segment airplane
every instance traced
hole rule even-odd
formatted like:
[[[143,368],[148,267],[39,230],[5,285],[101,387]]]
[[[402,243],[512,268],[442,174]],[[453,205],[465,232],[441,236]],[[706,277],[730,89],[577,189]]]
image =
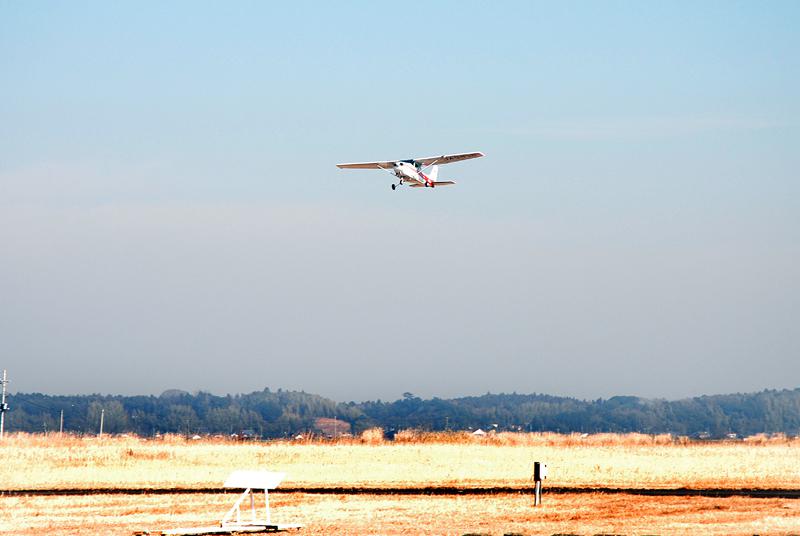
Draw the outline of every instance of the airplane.
[[[400,181],[396,184],[392,183],[391,187],[393,191],[399,186],[405,184],[415,188],[426,187],[434,188],[438,186],[452,185],[456,183],[452,180],[438,181],[438,167],[441,165],[485,156],[480,152],[472,152],[414,159],[409,159],[393,161],[384,161],[336,164],[339,169],[381,169],[395,175]],[[431,168],[427,175],[424,171],[429,167]]]

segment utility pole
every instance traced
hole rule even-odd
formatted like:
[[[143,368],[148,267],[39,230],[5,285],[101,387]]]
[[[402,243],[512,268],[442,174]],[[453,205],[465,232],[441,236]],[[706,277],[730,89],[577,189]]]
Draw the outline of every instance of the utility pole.
[[[104,415],[104,409],[101,409],[100,429],[99,436],[100,437],[102,437],[103,433]]]
[[[63,433],[63,427],[64,415],[64,411],[63,408],[60,412],[60,423],[59,434],[62,435]]]
[[[4,435],[4,416],[9,408],[5,401],[6,399],[6,386],[8,382],[7,377],[7,372],[4,368],[3,373],[2,382],[2,398],[0,402],[0,440],[2,440]]]

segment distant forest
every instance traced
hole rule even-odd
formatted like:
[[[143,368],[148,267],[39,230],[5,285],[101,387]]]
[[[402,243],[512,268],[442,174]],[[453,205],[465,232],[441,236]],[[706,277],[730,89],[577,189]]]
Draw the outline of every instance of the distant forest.
[[[588,401],[540,394],[497,394],[449,399],[422,399],[406,392],[401,400],[339,403],[317,395],[293,391],[265,389],[247,394],[217,396],[204,392],[193,394],[173,389],[158,396],[119,396],[101,395],[53,396],[36,393],[17,393],[8,398],[11,409],[6,415],[6,431],[50,432],[59,430],[62,412],[64,432],[97,434],[102,414],[105,433],[135,433],[146,437],[161,433],[230,435],[244,430],[263,438],[291,437],[297,434],[328,432],[321,422],[340,424],[339,430],[357,434],[368,428],[380,427],[386,430],[417,429],[429,431],[482,429],[504,431],[549,431],[565,433],[629,432],[656,433],[719,438],[734,433],[741,437],[761,433],[784,433],[792,436],[800,434],[800,390],[767,390],[757,393],[704,396],[673,401],[623,396]]]

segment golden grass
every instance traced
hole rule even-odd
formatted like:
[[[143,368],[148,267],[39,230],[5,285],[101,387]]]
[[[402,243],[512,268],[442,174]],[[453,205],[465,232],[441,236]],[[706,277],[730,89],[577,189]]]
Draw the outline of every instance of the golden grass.
[[[299,442],[239,443],[222,440],[189,440],[173,435],[156,440],[133,437],[84,437],[18,434],[7,435],[0,450],[0,481],[3,489],[125,487],[217,487],[235,469],[258,468],[287,472],[289,486],[372,487],[460,486],[469,487],[529,485],[533,460],[548,462],[551,471],[547,485],[591,488],[599,486],[642,488],[800,488],[800,441],[765,437],[743,442],[694,443],[663,436],[598,434],[594,436],[543,434],[495,434],[482,439],[460,434],[427,435],[409,432],[395,443],[387,443],[374,432],[345,441],[323,442],[306,440]]]
[[[328,496],[297,494],[273,494],[272,499],[274,522],[305,524],[298,536],[379,534],[384,535],[459,535],[477,533],[499,535],[511,533],[535,535],[567,534],[638,534],[734,536],[800,533],[800,502],[780,499],[647,497],[622,495],[606,496],[599,494],[545,496],[542,508],[531,508],[531,496],[515,495],[451,497],[399,496]],[[76,534],[128,535],[137,530],[151,530],[215,524],[236,499],[236,494],[139,496],[102,495],[57,497],[0,497],[0,525],[2,532],[19,536],[70,536]]]
[[[287,486],[406,487],[448,485],[465,486],[529,486],[532,460],[547,461],[551,470],[547,486],[775,488],[800,488],[800,441],[779,437],[757,436],[741,442],[697,443],[669,436],[623,435],[491,434],[481,439],[462,433],[432,434],[404,431],[395,442],[385,442],[377,429],[355,438],[335,442],[306,439],[301,442],[237,443],[224,440],[188,440],[176,435],[153,440],[133,437],[79,438],[74,436],[10,434],[0,448],[0,480],[3,489],[121,487],[125,488],[219,486],[230,471],[245,468],[261,468],[288,472]],[[532,509],[530,495],[463,496],[459,497],[272,494],[274,521],[304,523],[301,535],[346,534],[538,534],[570,533],[751,535],[800,533],[800,501],[777,499],[674,497],[647,497],[623,495],[545,495],[544,508]],[[0,497],[0,533],[21,535],[130,534],[135,531],[217,523],[238,494],[212,495],[104,495],[36,497]]]
[[[468,431],[428,432],[411,429],[398,431],[394,443],[432,444],[476,444],[502,446],[623,446],[654,445],[686,444],[690,442],[687,437],[675,437],[669,434],[650,435],[637,433],[617,434],[610,433],[584,434],[575,433],[569,434],[560,434],[548,432],[530,433],[507,432],[489,433],[484,436],[474,436]],[[375,443],[374,439],[370,440],[364,439],[367,434],[372,439],[380,429],[371,429],[362,433],[361,441]],[[783,435],[781,442],[790,441]]]

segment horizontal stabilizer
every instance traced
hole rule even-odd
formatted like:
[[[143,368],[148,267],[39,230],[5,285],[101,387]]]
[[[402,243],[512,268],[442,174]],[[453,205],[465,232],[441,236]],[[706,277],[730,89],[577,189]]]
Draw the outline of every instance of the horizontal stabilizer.
[[[447,180],[449,181],[437,181],[433,182],[434,186],[441,186],[452,185],[456,184],[455,181]],[[409,184],[409,187],[418,188],[426,187],[427,186],[423,183],[417,184],[415,183],[411,183],[413,184]]]

